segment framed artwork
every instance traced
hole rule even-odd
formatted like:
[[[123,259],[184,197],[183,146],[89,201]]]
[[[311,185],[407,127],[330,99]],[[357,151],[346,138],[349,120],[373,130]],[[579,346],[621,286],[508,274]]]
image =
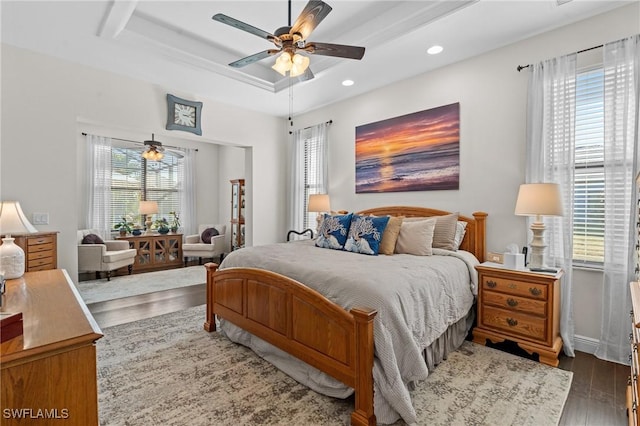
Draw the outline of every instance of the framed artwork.
[[[201,116],[202,102],[185,100],[170,94],[167,94],[167,121],[166,130],[180,130],[190,132],[198,135],[202,135],[201,124]]]
[[[370,193],[439,190],[459,190],[459,172],[460,112],[459,103],[455,103],[363,125],[356,127],[355,158],[356,180],[356,193]]]

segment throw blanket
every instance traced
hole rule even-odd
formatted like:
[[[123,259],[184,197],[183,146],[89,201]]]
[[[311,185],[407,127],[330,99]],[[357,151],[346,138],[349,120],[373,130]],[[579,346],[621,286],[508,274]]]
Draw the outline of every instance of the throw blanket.
[[[479,261],[468,252],[452,252],[436,249],[433,256],[416,256],[403,254],[372,256],[315,247],[312,240],[295,242],[244,248],[230,253],[221,264],[221,269],[232,267],[253,267],[273,271],[292,278],[318,291],[330,300],[348,310],[355,306],[371,307],[379,312],[374,322],[375,353],[374,362],[374,403],[376,416],[381,423],[392,423],[401,417],[409,424],[416,423],[416,414],[411,402],[409,391],[412,382],[426,379],[429,373],[422,355],[423,350],[438,338],[450,326],[466,316],[473,303],[477,285],[477,277],[474,267]],[[266,343],[222,320],[222,329],[230,339],[248,346],[291,376],[317,391],[333,396],[346,397],[352,390],[323,374]]]

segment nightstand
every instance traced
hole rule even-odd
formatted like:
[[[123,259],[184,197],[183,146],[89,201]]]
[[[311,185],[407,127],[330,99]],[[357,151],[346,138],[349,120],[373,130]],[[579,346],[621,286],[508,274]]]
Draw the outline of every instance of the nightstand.
[[[560,269],[557,273],[539,273],[526,270],[510,270],[499,264],[487,262],[477,266],[479,284],[477,306],[477,325],[473,332],[474,342],[485,346],[487,339],[495,344],[509,339],[531,354],[538,353],[540,362],[553,366],[559,365],[558,357],[562,344],[559,330],[560,316],[560,279],[563,273]]]

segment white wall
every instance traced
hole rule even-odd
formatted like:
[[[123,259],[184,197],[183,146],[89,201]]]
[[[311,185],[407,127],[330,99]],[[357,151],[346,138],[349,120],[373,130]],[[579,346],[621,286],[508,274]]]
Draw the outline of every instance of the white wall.
[[[58,266],[68,270],[74,280],[77,274],[76,230],[81,221],[78,216],[80,197],[78,169],[78,146],[83,131],[134,140],[148,139],[153,132],[157,139],[171,145],[201,147],[197,165],[199,169],[209,167],[211,172],[198,183],[204,196],[198,212],[198,217],[226,219],[220,216],[220,205],[230,199],[222,191],[224,184],[218,170],[220,164],[230,164],[227,151],[220,151],[216,160],[214,151],[203,148],[202,143],[224,144],[249,147],[249,170],[243,170],[254,193],[260,194],[253,202],[263,210],[276,212],[278,215],[260,215],[247,225],[247,232],[253,232],[251,239],[257,245],[281,240],[285,233],[281,202],[284,197],[282,148],[285,137],[282,119],[235,107],[110,73],[2,44],[2,91],[0,173],[0,195],[3,200],[18,199],[28,217],[34,212],[49,212],[50,225],[39,225],[38,230],[58,230]],[[183,132],[166,131],[166,93],[204,102],[202,113],[202,137]]]
[[[535,37],[368,93],[294,118],[296,126],[304,127],[332,119],[329,154],[329,191],[333,209],[357,210],[382,205],[419,205],[460,212],[466,216],[477,210],[489,213],[487,225],[487,250],[502,251],[508,243],[515,242],[520,246],[527,243],[527,229],[524,218],[513,215],[519,185],[524,182],[526,111],[528,72],[516,72],[518,66],[574,52],[640,32],[640,5],[636,4]],[[355,194],[355,127],[360,125],[460,101],[461,118],[460,163],[460,189],[456,191],[432,191],[377,194]],[[579,270],[574,276],[576,334],[597,340],[600,330],[601,274]]]

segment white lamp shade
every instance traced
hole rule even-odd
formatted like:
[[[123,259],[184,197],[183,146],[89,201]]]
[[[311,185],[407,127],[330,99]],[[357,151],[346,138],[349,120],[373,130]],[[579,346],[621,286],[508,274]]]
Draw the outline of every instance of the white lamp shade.
[[[158,213],[158,205],[156,201],[140,201],[139,208],[139,213],[145,215],[154,214]]]
[[[552,183],[532,183],[530,184],[522,184],[520,187],[516,204],[515,211],[515,215],[534,216],[563,216],[562,203],[559,185]]]
[[[330,212],[330,199],[328,194],[313,194],[309,196],[308,212]]]
[[[28,220],[24,214],[18,201],[3,201],[0,205],[0,235],[31,233],[37,232],[37,230]]]

